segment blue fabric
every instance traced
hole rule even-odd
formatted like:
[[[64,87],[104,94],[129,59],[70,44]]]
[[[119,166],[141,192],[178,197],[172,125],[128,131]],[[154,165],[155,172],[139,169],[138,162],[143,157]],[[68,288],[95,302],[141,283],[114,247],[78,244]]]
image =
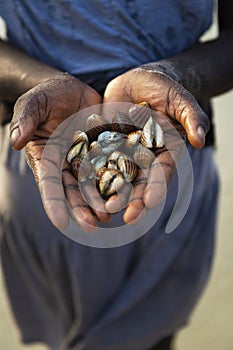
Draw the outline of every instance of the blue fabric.
[[[90,350],[146,350],[163,338],[184,326],[205,285],[209,275],[213,254],[218,185],[217,175],[213,157],[213,149],[208,147],[201,151],[195,150],[190,147],[189,151],[193,162],[195,183],[190,206],[183,220],[173,233],[165,235],[165,227],[175,202],[178,183],[175,175],[170,186],[164,210],[154,227],[141,238],[130,244],[118,248],[104,249],[86,247],[72,241],[65,237],[53,227],[45,215],[32,174],[29,169],[20,175],[17,168],[18,154],[9,148],[7,158],[3,157],[0,161],[0,174],[4,185],[0,189],[0,207],[3,223],[3,236],[1,246],[2,265],[12,307],[25,342],[42,341],[50,345],[52,349],[57,350],[62,342],[61,349]],[[186,162],[181,160],[179,165],[184,177],[181,185],[181,207],[189,177]],[[6,143],[7,135],[3,129],[2,139]]]
[[[174,55],[192,46],[212,22],[213,0],[184,0],[180,1],[172,0],[157,1],[153,0],[123,0],[117,1],[111,0],[49,0],[45,1],[17,0],[0,1],[0,14],[5,20],[8,26],[8,33],[10,41],[27,52],[31,55],[48,64],[76,75],[82,76],[90,83],[95,86],[100,86],[100,81],[104,83],[118,73],[139,65]]]
[[[86,247],[69,240],[54,228],[44,213],[39,194],[30,170],[24,167],[23,154],[11,151],[6,129],[2,129],[0,137],[1,145],[0,174],[2,185],[0,189],[0,212],[3,224],[2,228],[1,253],[6,284],[15,316],[25,342],[43,341],[56,350],[62,342],[62,349],[103,350],[146,350],[153,345],[185,324],[207,281],[212,260],[218,184],[212,149],[208,147],[201,151],[189,149],[194,169],[195,186],[191,203],[185,218],[171,235],[165,235],[165,227],[175,201],[177,188],[177,177],[173,178],[164,210],[158,222],[146,235],[134,242],[120,248],[102,249]],[[151,0],[87,1],[56,0],[38,1],[22,0],[0,1],[0,14],[7,22],[9,40],[33,56],[53,66],[77,75],[101,90],[108,80],[120,72],[144,63],[161,59],[179,53],[193,45],[210,24],[212,17],[212,0],[160,1]],[[181,164],[185,175],[186,166]],[[184,182],[182,192],[186,191]]]

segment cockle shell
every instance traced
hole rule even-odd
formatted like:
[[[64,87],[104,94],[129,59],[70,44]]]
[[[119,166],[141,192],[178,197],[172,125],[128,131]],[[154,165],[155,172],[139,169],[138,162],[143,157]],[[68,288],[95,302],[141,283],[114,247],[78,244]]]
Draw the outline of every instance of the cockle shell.
[[[165,145],[165,135],[160,125],[153,116],[150,107],[146,101],[136,105],[132,105],[126,114],[118,112],[114,115],[111,125],[104,117],[97,114],[90,115],[87,119],[86,126],[88,130],[85,132],[78,130],[73,134],[73,143],[67,153],[66,159],[70,165],[72,173],[77,180],[81,182],[89,181],[95,177],[97,188],[103,198],[106,199],[120,190],[123,185],[133,181],[137,175],[139,168],[145,169],[150,168],[155,158],[154,152],[156,149]]]
[[[118,158],[117,163],[118,169],[120,170],[124,177],[127,182],[129,182],[133,181],[137,174],[138,170],[137,164],[131,159],[129,157],[122,153]]]
[[[109,124],[107,120],[102,116],[97,114],[92,114],[87,118],[86,123],[86,132],[91,142],[97,139],[98,135],[102,133],[104,131],[109,130]]]
[[[155,146],[156,148],[160,148],[164,146],[165,144],[165,140],[164,133],[160,125],[156,122],[155,123]]]
[[[94,171],[94,167],[91,163],[91,162],[86,159],[87,158],[82,159],[79,157],[75,157],[72,159],[71,166],[72,173],[77,180],[81,182],[84,182],[88,180],[93,178],[95,173]]]
[[[106,169],[108,170],[104,171],[100,178],[99,185],[100,194],[103,196],[109,196],[117,192],[123,185],[125,180],[124,179],[123,175],[120,171],[113,169]]]
[[[86,156],[88,152],[88,144],[85,142],[80,142],[78,143],[74,143],[70,148],[67,154],[66,159],[68,163],[72,163],[71,162],[74,157],[78,157],[82,158]]]
[[[103,153],[108,154],[116,150],[123,144],[125,140],[125,136],[124,134],[112,131],[105,131],[98,136],[98,142],[102,148]]]
[[[141,144],[146,147],[149,148],[153,148],[154,144],[155,134],[155,123],[153,118],[151,117],[150,117],[147,122],[144,126],[142,131],[141,140]]]
[[[126,134],[130,133],[136,130],[138,130],[137,129],[133,123],[133,122],[129,116],[128,118],[128,116],[118,112],[116,112],[112,119],[113,127],[113,131],[115,131]]]
[[[94,141],[90,144],[89,153],[88,155],[90,159],[95,158],[95,157],[103,155],[102,148],[98,142],[96,141]]]
[[[88,137],[86,133],[80,130],[77,130],[73,133],[72,138],[72,145],[76,144],[80,142],[86,142],[88,144],[89,142]]]
[[[119,151],[115,151],[109,155],[107,163],[107,167],[110,169],[114,169],[119,170],[118,167],[118,161],[119,157],[123,154]]]
[[[99,185],[99,182],[102,175],[107,169],[107,168],[103,166],[97,169],[95,174],[96,180],[96,184]]]
[[[149,149],[145,147],[140,144],[138,144],[134,147],[133,158],[137,165],[141,168],[149,168],[154,160],[155,158],[155,156],[153,152]]]
[[[109,156],[107,166],[109,168],[121,171],[126,181],[130,182],[131,181],[136,177],[137,173],[137,166],[135,162],[129,157],[125,154],[121,152],[117,151],[115,151]]]
[[[141,130],[137,130],[137,131],[132,132],[127,135],[126,138],[124,146],[127,149],[125,150],[129,150],[131,149],[140,141],[142,132]]]
[[[140,128],[143,128],[145,124],[151,116],[151,109],[149,108],[149,104],[146,102],[140,102],[142,103],[132,105],[129,109],[129,116],[135,125]]]

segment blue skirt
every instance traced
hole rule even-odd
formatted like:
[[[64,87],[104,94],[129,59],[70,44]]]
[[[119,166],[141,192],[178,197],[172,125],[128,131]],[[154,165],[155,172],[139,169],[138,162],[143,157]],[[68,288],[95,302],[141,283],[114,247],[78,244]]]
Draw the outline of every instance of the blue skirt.
[[[213,255],[218,191],[218,181],[212,147],[196,150],[188,146],[192,163],[194,180],[191,201],[182,220],[174,225],[172,233],[166,234],[166,227],[175,204],[179,185],[179,202],[176,207],[178,211],[189,190],[190,176],[186,170],[185,160],[181,159],[179,166],[183,175],[182,185],[179,184],[179,177],[175,174],[171,183],[163,210],[152,228],[143,235],[130,243],[118,247],[104,248],[91,247],[73,241],[54,228],[45,214],[37,187],[30,169],[26,165],[23,152],[12,151],[9,145],[8,127],[3,127],[0,136],[1,148],[0,171],[1,185],[0,192],[1,254],[3,273],[10,302],[22,339],[26,343],[38,341],[46,343],[51,349],[114,350],[146,350],[168,335],[175,332],[186,323],[208,279]],[[120,220],[117,216],[112,221]]]

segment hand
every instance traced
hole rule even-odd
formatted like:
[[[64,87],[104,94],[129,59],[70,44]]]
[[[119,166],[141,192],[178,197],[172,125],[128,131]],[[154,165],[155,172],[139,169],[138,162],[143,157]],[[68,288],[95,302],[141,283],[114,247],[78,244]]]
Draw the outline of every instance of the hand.
[[[156,152],[154,160],[148,174],[140,170],[134,183],[134,187],[130,194],[126,192],[124,196],[122,193],[113,197],[107,202],[106,207],[109,212],[114,212],[127,203],[129,194],[129,201],[124,214],[124,219],[126,223],[135,223],[146,210],[146,208],[153,208],[161,201],[166,193],[167,188],[176,167],[176,162],[182,153],[184,144],[183,140],[187,137],[192,146],[196,148],[203,148],[205,141],[205,135],[209,127],[209,123],[208,118],[192,95],[179,84],[168,76],[162,73],[149,71],[141,68],[136,68],[121,75],[110,82],[107,87],[104,96],[104,102],[122,102],[139,103],[145,100],[156,113],[158,120],[165,132],[166,138],[166,146]]]
[[[91,211],[84,200],[77,185],[77,182],[71,174],[66,163],[64,164],[61,181],[61,171],[58,165],[61,160],[62,150],[62,135],[60,135],[61,140],[60,147],[51,146],[51,151],[46,153],[46,159],[41,159],[46,144],[51,135],[58,126],[66,119],[76,112],[82,109],[90,106],[100,104],[101,98],[95,90],[70,75],[61,73],[46,81],[37,85],[19,98],[15,105],[13,118],[10,126],[12,147],[17,150],[23,148],[26,144],[26,154],[28,162],[32,169],[41,194],[46,213],[52,222],[56,227],[61,229],[67,226],[69,220],[69,216],[65,198],[66,197],[71,208],[73,216],[83,229],[90,230],[96,225],[96,216],[101,221],[107,221],[109,217],[104,208],[104,204],[100,203],[98,207],[100,211]],[[83,128],[85,124],[85,120],[79,120],[79,127]]]

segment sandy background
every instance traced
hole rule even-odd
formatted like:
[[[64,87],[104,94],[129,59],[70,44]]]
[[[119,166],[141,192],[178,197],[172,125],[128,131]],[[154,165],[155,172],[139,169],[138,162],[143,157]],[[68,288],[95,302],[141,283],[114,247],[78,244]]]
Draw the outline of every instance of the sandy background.
[[[233,91],[228,93],[213,99],[215,114],[217,137],[217,143],[216,160],[219,169],[221,182],[221,189],[218,228],[218,235],[215,259],[210,280],[208,285],[196,309],[191,318],[189,327],[181,331],[177,338],[176,345],[177,350],[233,350],[233,324],[232,320],[233,310],[233,264],[232,260],[233,252],[233,216],[232,212],[233,204],[233,162],[229,150],[232,146],[233,120]],[[18,335],[11,316],[4,291],[2,280],[0,282],[0,350],[43,350],[46,348],[40,345],[30,346],[24,346],[19,344]],[[216,34],[216,29],[214,26],[208,34],[208,38]]]

